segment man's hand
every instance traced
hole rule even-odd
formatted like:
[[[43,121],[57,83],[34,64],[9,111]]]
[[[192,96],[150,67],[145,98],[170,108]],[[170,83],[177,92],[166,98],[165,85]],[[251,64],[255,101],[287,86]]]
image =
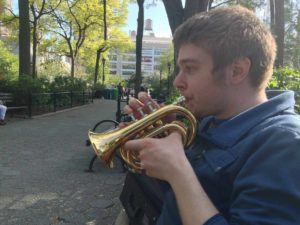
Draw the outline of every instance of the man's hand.
[[[128,105],[125,106],[123,110],[125,113],[133,117],[133,118],[138,120],[145,116],[146,114],[150,114],[153,111],[159,108],[159,105],[145,92],[140,92],[138,95],[138,99],[134,98],[130,98],[129,101]]]
[[[176,179],[175,175],[182,165],[184,163],[188,163],[184,151],[181,135],[177,132],[173,132],[168,136],[164,138],[143,138],[141,139],[128,141],[124,146],[126,150],[138,152],[141,162],[141,166],[145,171],[148,176],[151,176],[171,183],[172,179]]]

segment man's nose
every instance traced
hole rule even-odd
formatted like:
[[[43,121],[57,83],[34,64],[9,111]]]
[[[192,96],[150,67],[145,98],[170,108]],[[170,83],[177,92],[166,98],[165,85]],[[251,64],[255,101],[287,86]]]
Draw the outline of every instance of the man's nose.
[[[177,89],[179,90],[184,88],[184,81],[183,81],[181,72],[179,72],[175,78],[173,82],[173,86]]]

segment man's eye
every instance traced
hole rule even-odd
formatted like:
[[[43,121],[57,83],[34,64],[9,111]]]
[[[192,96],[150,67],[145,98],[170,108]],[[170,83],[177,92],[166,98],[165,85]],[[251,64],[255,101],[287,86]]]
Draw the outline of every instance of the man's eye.
[[[194,68],[192,67],[186,67],[185,70],[187,73],[190,73],[194,71]]]

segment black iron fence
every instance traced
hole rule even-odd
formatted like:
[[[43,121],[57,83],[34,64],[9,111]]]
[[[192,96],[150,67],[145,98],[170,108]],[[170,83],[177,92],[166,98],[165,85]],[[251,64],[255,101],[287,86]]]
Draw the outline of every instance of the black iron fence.
[[[93,102],[93,95],[91,91],[67,91],[63,92],[41,93],[22,92],[14,93],[15,100],[17,104],[24,105],[28,105],[27,113],[29,117],[30,117],[47,113],[54,112],[70,108],[86,104]]]
[[[55,112],[61,110],[90,103],[93,101],[93,97],[92,92],[80,91],[72,91],[68,92],[64,92],[44,93],[29,93],[29,116],[42,114],[51,112]]]

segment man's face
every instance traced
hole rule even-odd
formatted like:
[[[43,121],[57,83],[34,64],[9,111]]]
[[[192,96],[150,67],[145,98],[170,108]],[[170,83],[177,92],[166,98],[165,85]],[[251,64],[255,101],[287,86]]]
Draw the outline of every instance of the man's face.
[[[186,99],[186,103],[187,107],[198,119],[207,116],[212,115],[217,117],[222,115],[222,111],[226,103],[227,92],[225,82],[225,74],[212,74],[213,66],[213,61],[211,55],[203,49],[192,44],[185,44],[180,47],[178,59],[179,72],[173,83],[173,84]]]

